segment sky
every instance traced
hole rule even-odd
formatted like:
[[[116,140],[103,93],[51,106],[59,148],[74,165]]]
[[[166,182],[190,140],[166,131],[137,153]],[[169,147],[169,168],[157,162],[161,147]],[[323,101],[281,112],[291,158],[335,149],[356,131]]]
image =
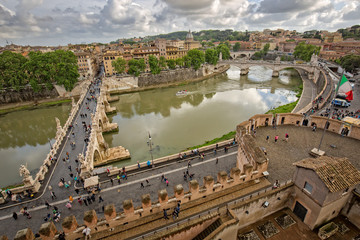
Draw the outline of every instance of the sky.
[[[281,28],[289,30],[296,30],[300,32],[313,29],[335,31],[340,28],[349,27],[360,23],[360,0],[60,0],[0,0],[0,46],[4,46],[7,42],[22,45],[37,45],[52,46],[72,44],[98,42],[107,43],[118,39],[161,34],[177,31],[197,31],[209,29],[231,29],[239,31],[250,31]]]

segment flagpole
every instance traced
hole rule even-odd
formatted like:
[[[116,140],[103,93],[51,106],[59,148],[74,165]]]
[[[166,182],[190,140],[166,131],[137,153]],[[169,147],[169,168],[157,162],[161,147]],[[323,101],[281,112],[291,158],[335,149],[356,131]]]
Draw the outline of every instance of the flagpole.
[[[330,111],[324,127],[324,130],[321,137],[318,149],[318,153],[320,151],[320,147],[321,147],[324,136],[326,131],[326,127],[328,126],[330,117],[331,117],[332,112],[333,108],[333,103],[332,103],[335,98],[336,98],[342,78],[344,74],[345,70],[343,69],[342,73],[336,88],[335,90],[335,94],[331,102],[330,103]]]

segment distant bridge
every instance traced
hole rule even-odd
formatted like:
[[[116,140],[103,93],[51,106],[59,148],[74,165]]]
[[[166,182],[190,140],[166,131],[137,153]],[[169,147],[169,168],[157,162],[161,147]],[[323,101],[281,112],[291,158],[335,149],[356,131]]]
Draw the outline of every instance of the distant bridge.
[[[312,62],[308,64],[301,64],[290,62],[283,62],[278,60],[272,61],[266,61],[244,60],[224,60],[220,62],[222,63],[226,63],[237,67],[240,68],[240,75],[247,75],[249,71],[249,68],[253,66],[264,66],[268,68],[272,69],[272,76],[274,77],[278,77],[281,70],[288,68],[293,68],[297,70],[303,70],[308,73],[308,78],[314,82],[315,84],[320,72],[317,62]]]

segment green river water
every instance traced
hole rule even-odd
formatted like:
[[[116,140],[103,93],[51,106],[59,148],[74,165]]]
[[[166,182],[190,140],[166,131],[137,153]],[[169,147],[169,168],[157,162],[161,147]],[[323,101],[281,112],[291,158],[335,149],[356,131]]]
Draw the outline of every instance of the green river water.
[[[180,86],[157,89],[120,95],[120,100],[111,104],[117,108],[117,113],[109,116],[110,121],[118,123],[119,127],[119,132],[103,135],[110,147],[121,145],[130,150],[132,158],[112,165],[123,166],[149,160],[150,156],[148,142],[148,133],[152,136],[154,158],[176,153],[189,147],[200,144],[234,130],[237,125],[255,114],[264,113],[271,108],[292,102],[296,100],[296,89],[301,83],[301,79],[295,70],[281,70],[279,78],[272,78],[270,69],[260,67],[251,67],[248,76],[240,76],[240,70],[233,66],[224,74],[199,82]],[[69,103],[54,106],[14,112],[0,116],[0,188],[15,183],[22,181],[18,171],[20,164],[26,164],[33,175],[37,171],[50,149],[50,141],[54,142],[56,130],[55,117],[58,117],[63,125],[67,118],[71,107]],[[175,96],[179,90],[187,90],[188,94],[184,96]]]

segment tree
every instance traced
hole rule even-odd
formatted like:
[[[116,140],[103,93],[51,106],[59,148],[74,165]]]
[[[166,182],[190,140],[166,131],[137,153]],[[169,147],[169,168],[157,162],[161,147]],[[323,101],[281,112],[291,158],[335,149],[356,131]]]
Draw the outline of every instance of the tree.
[[[59,50],[55,50],[57,51],[51,52],[49,53],[53,62],[55,68],[55,72],[53,77],[50,77],[55,80],[56,84],[61,85],[63,85],[67,91],[71,91],[75,85],[77,81],[79,76],[77,62],[77,58],[73,52],[69,51]],[[52,85],[51,83],[51,87],[52,89]]]
[[[24,70],[24,66],[27,61],[27,59],[20,54],[11,52],[9,51],[4,51],[0,56],[0,89],[6,87],[11,87],[17,90],[22,86],[27,83],[26,74],[25,76]]]
[[[236,52],[240,51],[240,48],[241,46],[239,42],[236,42],[234,46],[233,47],[233,51]]]
[[[296,58],[299,58],[307,62],[311,60],[312,53],[318,55],[320,51],[320,47],[314,46],[316,45],[307,44],[304,42],[300,42],[295,48],[295,50],[293,54]]]
[[[171,69],[175,69],[176,68],[176,64],[175,60],[171,59],[170,59],[168,60],[167,61],[167,66]]]
[[[264,55],[267,55],[268,51],[269,51],[270,45],[269,43],[266,43],[263,48],[263,51]]]
[[[135,76],[139,76],[141,72],[143,72],[145,70],[146,66],[144,59],[143,58],[141,59],[133,59],[129,60],[128,64],[129,68],[128,70],[129,74],[133,74]]]
[[[121,57],[118,58],[111,63],[117,73],[121,74],[125,72],[126,66],[126,60]]]
[[[179,58],[175,60],[177,66],[178,65],[179,67],[183,67],[184,65],[184,59],[183,58]]]
[[[216,51],[217,51],[219,57],[220,51],[222,54],[222,59],[226,60],[230,58],[230,51],[228,47],[224,44],[221,44],[216,47]]]
[[[150,55],[149,58],[149,64],[151,73],[155,75],[155,74],[159,74],[161,72],[161,68],[159,66],[159,62],[157,58],[153,55]]]
[[[218,61],[218,57],[217,52],[215,49],[207,49],[205,52],[205,61],[210,64],[215,65],[216,65]]]
[[[195,70],[198,70],[205,61],[205,57],[203,52],[197,49],[193,49],[189,51],[188,51],[187,55],[190,59],[191,65]]]
[[[340,58],[339,62],[340,64],[345,70],[349,72],[353,72],[356,68],[360,68],[360,56],[351,54],[352,55],[347,55],[343,57]]]
[[[161,69],[165,69],[167,66],[166,62],[166,58],[163,56],[162,55],[159,59],[159,64],[161,68]]]
[[[191,58],[187,55],[186,54],[183,58],[183,60],[185,67],[190,68],[191,66]]]

